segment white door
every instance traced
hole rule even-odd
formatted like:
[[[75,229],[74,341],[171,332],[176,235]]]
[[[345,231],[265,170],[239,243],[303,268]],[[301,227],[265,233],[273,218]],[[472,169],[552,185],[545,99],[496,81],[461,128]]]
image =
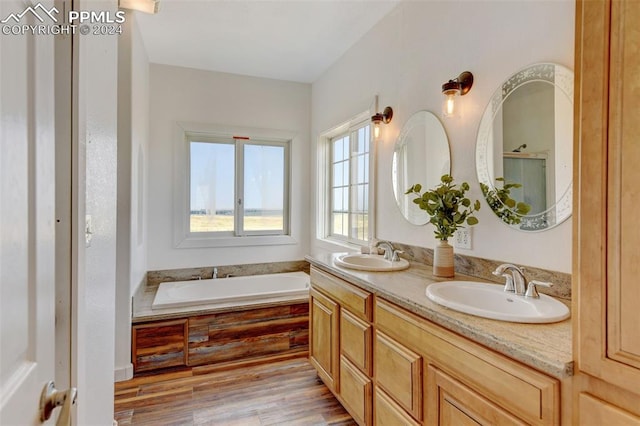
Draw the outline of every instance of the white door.
[[[0,36],[0,331],[0,425],[27,425],[40,424],[39,402],[42,390],[46,383],[54,378],[54,270],[54,164],[54,132],[53,37],[24,34],[8,34],[4,28]],[[24,23],[36,23],[33,11],[25,11],[25,1],[1,0],[0,5],[0,27],[10,26],[17,31]],[[41,6],[50,10],[53,2],[43,1]]]

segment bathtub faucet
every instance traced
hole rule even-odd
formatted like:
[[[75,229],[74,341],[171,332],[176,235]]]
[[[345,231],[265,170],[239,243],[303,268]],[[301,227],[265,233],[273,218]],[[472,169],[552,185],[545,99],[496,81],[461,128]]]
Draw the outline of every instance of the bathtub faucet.
[[[218,278],[218,271],[217,267],[214,267],[213,272],[213,277],[211,278],[216,279]]]

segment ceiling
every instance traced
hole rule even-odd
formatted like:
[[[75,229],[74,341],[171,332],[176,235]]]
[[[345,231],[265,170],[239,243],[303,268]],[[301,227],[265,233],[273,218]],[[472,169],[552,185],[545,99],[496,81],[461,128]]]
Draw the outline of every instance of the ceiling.
[[[150,62],[245,75],[308,83],[313,82],[345,52],[382,18],[398,4],[400,0],[217,0],[160,0],[159,12],[155,16],[137,12],[137,18]]]

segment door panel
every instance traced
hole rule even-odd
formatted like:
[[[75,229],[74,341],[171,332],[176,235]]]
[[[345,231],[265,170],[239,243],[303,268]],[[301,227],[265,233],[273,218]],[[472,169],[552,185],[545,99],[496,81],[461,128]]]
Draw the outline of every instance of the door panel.
[[[339,310],[339,306],[334,302],[320,293],[312,289],[310,293],[310,355],[309,359],[326,385],[334,392],[339,392],[339,373],[338,369],[339,357],[339,324],[338,320]]]
[[[0,40],[0,312],[1,339],[0,344],[0,425],[21,425],[40,424],[38,407],[41,392],[46,382],[54,378],[54,268],[54,158],[53,93],[53,37],[26,35],[1,35]],[[24,3],[17,1],[1,1],[0,6],[0,19],[4,20],[12,14],[21,14],[25,9]],[[20,18],[20,25],[36,18],[29,13]],[[41,5],[50,10],[54,2],[42,1]]]

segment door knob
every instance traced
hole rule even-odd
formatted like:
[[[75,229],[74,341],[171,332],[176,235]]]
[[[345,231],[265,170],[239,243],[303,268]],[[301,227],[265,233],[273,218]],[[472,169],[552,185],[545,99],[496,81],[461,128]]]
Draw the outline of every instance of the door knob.
[[[64,391],[57,390],[53,381],[49,381],[44,387],[40,399],[40,420],[43,422],[49,419],[53,410],[57,407],[62,406],[62,409],[55,426],[69,426],[71,423],[71,407],[75,402],[77,394],[77,389],[72,387]]]

